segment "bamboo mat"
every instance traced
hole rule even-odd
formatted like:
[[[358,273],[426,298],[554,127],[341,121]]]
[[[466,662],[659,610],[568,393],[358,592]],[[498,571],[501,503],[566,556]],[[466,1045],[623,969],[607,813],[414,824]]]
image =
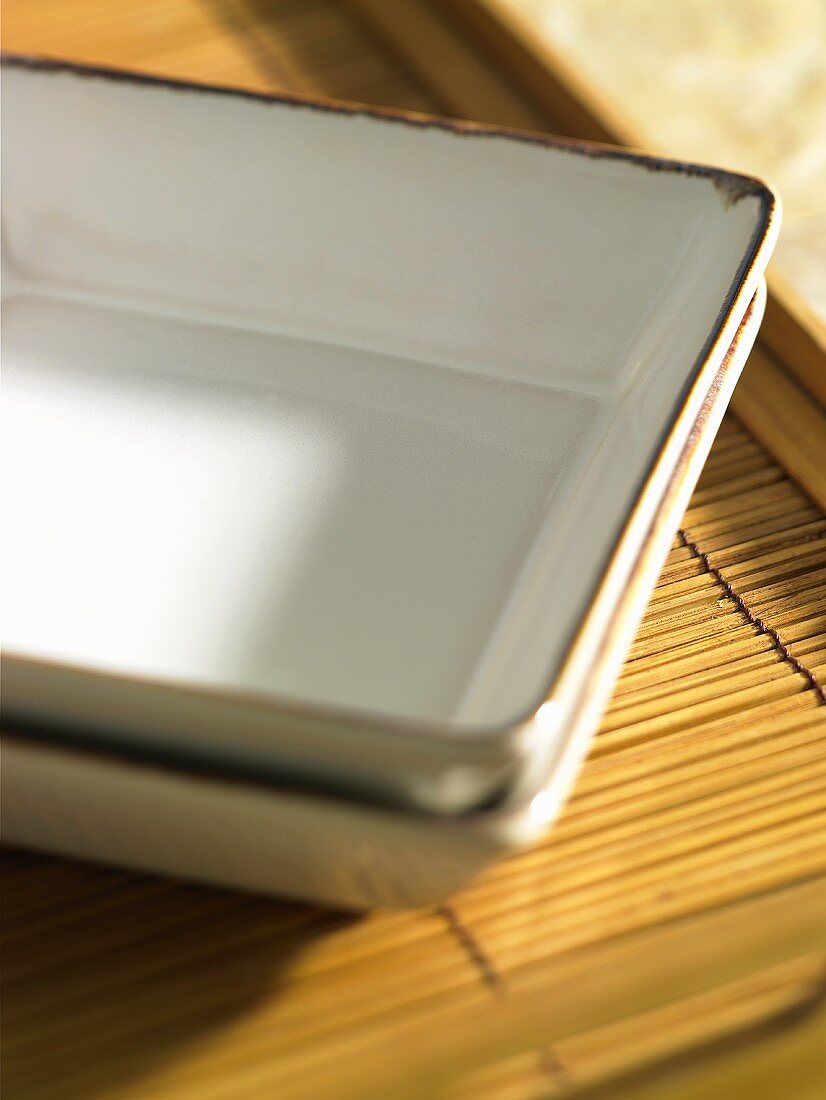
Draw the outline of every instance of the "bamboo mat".
[[[826,934],[826,517],[738,421],[729,416],[723,425],[575,791],[554,833],[537,848],[503,862],[438,910],[351,917],[13,851],[4,855],[4,1095],[11,1099],[232,1100],[287,1096],[456,1096],[516,1100],[545,1096],[706,1096],[822,1096]],[[203,79],[314,91],[439,111],[449,109],[407,56],[392,52],[355,4],[170,0],[125,11],[97,0],[45,0],[33,8],[19,0],[4,7],[4,46]],[[469,81],[491,79],[474,61]]]

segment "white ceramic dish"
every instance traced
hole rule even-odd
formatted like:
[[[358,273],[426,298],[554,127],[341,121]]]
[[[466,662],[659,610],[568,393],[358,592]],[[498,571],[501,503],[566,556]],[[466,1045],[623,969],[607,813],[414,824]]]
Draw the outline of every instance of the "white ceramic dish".
[[[413,901],[441,892],[480,862],[467,836],[485,834],[487,853],[548,820],[594,725],[760,319],[760,301],[744,321],[777,232],[776,200],[764,185],[739,175],[523,135],[175,85],[17,59],[3,68],[4,357],[7,476],[5,708],[28,732],[13,743],[14,835],[24,841],[350,904]],[[363,824],[359,856],[336,854],[342,883],[331,884],[332,856],[319,850],[310,884],[284,850],[265,875],[194,866],[193,847],[208,824],[196,808],[170,865],[137,834],[147,778],[170,791],[170,808],[207,789],[253,799],[267,830],[291,820],[311,845],[331,847],[331,820],[343,814],[348,852]],[[104,811],[112,841],[67,840],[67,827],[32,825],[32,801],[79,770],[71,785]],[[458,838],[442,872],[433,846],[406,886],[385,864],[407,833]]]

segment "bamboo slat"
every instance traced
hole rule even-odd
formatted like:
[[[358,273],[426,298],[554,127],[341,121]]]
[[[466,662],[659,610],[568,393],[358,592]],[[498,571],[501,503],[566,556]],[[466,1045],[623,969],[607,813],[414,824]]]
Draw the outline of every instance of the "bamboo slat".
[[[439,910],[351,917],[13,851],[4,855],[4,1094],[12,1100],[252,1100],[259,1097],[477,1096],[482,1100],[523,1100],[543,1096],[717,1096],[719,1088],[746,1088],[754,1098],[793,1094],[765,1090],[795,1080],[799,1097],[815,1096],[817,1051],[824,1034],[826,849],[826,517],[742,423],[730,416],[725,420],[585,768],[560,822],[544,843],[499,864]],[[209,5],[169,0],[125,12],[96,0],[46,0],[35,6],[9,0],[4,9],[5,46],[201,79],[287,87],[438,110],[453,109],[438,64],[415,65],[424,25],[415,4],[400,5],[410,42],[403,52],[392,46],[369,4],[254,2]],[[487,63],[469,53],[466,88],[492,96],[496,82]],[[456,59],[462,38],[444,17],[433,40],[435,56]]]

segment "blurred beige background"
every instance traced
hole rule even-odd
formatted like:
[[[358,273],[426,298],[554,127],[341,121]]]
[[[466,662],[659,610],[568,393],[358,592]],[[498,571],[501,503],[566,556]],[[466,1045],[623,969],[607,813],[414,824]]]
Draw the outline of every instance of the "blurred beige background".
[[[774,266],[826,322],[826,3],[822,0],[499,0],[529,18],[539,32],[601,91],[622,106],[648,145],[680,157],[709,161],[763,176],[779,190],[785,206],[783,227]]]

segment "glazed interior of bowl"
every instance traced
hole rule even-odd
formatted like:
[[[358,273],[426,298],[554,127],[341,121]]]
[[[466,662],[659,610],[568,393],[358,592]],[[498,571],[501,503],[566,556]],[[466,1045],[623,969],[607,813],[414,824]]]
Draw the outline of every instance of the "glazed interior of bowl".
[[[4,74],[4,359],[9,480],[6,503],[16,534],[6,542],[6,639],[16,652],[125,673],[139,673],[443,723],[463,733],[512,719],[541,693],[583,616],[619,529],[766,222],[766,194],[746,181],[653,167],[624,157],[586,154],[502,136],[477,136],[355,115],[69,73],[13,69]]]

